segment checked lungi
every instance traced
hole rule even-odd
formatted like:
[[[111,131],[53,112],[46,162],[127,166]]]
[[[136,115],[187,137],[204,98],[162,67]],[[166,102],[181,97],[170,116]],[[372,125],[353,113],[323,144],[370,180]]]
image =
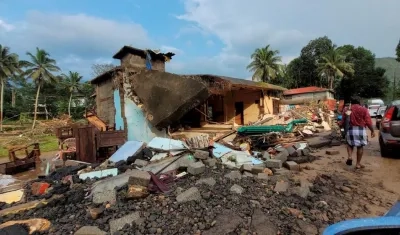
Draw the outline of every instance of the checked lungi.
[[[346,136],[346,140],[348,144],[348,145],[357,147],[366,146],[368,143],[368,139],[367,132],[365,127],[355,126],[350,126],[347,132]]]

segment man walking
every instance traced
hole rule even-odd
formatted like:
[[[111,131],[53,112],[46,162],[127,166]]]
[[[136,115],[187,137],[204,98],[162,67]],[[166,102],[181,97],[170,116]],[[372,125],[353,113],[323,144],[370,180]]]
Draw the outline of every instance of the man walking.
[[[366,128],[368,128],[371,132],[371,138],[374,138],[375,136],[374,130],[372,125],[372,121],[368,111],[366,108],[360,105],[360,97],[352,97],[350,107],[343,110],[342,117],[347,117],[342,120],[341,127],[346,123],[346,119],[348,119],[348,127],[346,135],[347,148],[348,158],[346,164],[350,166],[352,165],[352,155],[354,147],[358,148],[357,149],[357,158],[356,169],[364,168],[364,165],[361,164],[361,160],[363,155],[363,147],[368,144],[368,140]]]

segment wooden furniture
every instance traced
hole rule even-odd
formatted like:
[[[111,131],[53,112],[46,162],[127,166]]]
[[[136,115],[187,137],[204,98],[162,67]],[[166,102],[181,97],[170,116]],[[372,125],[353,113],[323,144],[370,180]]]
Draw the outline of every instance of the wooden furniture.
[[[28,145],[14,146],[8,149],[9,151],[9,162],[4,163],[0,165],[0,173],[3,174],[10,174],[10,175],[22,172],[35,167],[41,163],[40,154],[40,150],[39,143],[33,143]],[[24,152],[26,157],[17,157],[17,152]]]

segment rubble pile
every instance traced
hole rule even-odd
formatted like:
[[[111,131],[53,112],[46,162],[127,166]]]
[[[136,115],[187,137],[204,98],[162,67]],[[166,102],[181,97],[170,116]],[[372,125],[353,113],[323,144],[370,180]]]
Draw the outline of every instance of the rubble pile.
[[[328,225],[367,212],[368,208],[365,201],[355,199],[371,197],[361,185],[336,176],[320,175],[311,183],[306,180],[295,181],[290,175],[272,175],[259,166],[244,165],[240,170],[230,170],[219,162],[215,165],[205,164],[200,160],[188,166],[187,171],[191,173],[183,177],[176,177],[169,183],[165,192],[149,193],[151,184],[156,183],[149,172],[137,170],[130,170],[116,176],[99,179],[80,180],[75,174],[73,181],[59,180],[59,177],[49,177],[40,181],[41,184],[50,183],[50,189],[41,195],[28,185],[26,198],[28,202],[39,202],[37,206],[17,212],[15,204],[2,207],[0,220],[1,224],[11,221],[42,218],[51,223],[47,231],[39,230],[33,234],[188,234],[318,234]],[[385,203],[376,198],[370,198],[380,205]],[[102,194],[101,200],[96,199],[97,192]],[[70,168],[61,172],[72,172]],[[121,176],[130,175],[124,180]],[[93,187],[103,188],[96,191]],[[131,188],[137,189],[132,193]],[[161,181],[161,177],[156,177]]]

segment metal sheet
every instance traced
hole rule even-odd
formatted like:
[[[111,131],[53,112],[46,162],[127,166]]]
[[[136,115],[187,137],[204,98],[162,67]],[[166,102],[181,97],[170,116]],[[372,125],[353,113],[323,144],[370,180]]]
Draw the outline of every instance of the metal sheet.
[[[134,155],[140,150],[141,150],[144,145],[144,143],[140,141],[127,141],[111,156],[109,160],[112,162],[117,162],[123,160],[127,160],[127,158]]]

